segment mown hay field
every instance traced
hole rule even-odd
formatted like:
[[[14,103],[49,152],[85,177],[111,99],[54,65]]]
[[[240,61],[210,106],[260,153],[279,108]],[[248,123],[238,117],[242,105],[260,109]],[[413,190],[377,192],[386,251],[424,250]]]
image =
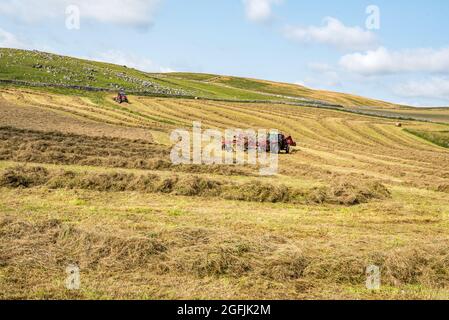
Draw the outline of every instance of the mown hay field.
[[[0,297],[8,299],[74,298],[79,299],[246,299],[250,298],[271,299],[449,299],[449,150],[410,132],[446,132],[447,125],[405,120],[399,128],[394,120],[316,108],[272,104],[240,103],[130,96],[131,104],[117,105],[107,93],[92,97],[60,95],[31,89],[1,88],[0,98]],[[169,133],[176,128],[191,128],[193,121],[201,121],[204,128],[276,128],[294,137],[299,146],[289,155],[280,155],[279,176],[259,177],[257,168],[249,166],[173,166],[169,160]],[[81,290],[71,292],[65,288],[66,266],[77,263],[81,273]],[[382,269],[382,286],[380,291],[367,291],[365,269],[374,264]]]

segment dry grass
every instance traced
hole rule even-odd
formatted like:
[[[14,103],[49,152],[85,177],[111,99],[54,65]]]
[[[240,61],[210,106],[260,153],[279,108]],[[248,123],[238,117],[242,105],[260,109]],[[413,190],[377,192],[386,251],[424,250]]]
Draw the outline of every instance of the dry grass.
[[[150,143],[144,140],[103,137],[96,137],[56,132],[47,132],[19,129],[8,127],[0,127],[0,160],[10,160],[18,162],[44,163],[51,164],[64,164],[121,168],[130,168],[152,170],[160,170],[197,173],[209,173],[223,175],[233,175],[246,176],[253,175],[256,168],[246,167],[211,165],[207,166],[193,165],[172,165],[169,156],[170,149],[166,146]]]
[[[390,198],[391,195],[389,190],[382,184],[378,182],[366,181],[355,183],[351,181],[339,179],[331,184],[330,187],[325,187],[317,188],[312,191],[311,200],[316,203],[328,203],[346,205],[355,205],[368,202],[373,199],[385,199]]]
[[[350,296],[350,292],[343,288],[358,288],[360,294],[369,294],[369,290],[363,293],[366,266],[373,263],[382,268],[382,283],[385,288],[399,288],[404,291],[402,297],[413,297],[415,285],[436,292],[447,290],[449,284],[447,240],[439,244],[412,244],[397,248],[387,249],[386,245],[372,246],[364,252],[351,252],[355,244],[341,242],[344,237],[335,237],[333,241],[335,248],[325,243],[313,243],[313,239],[299,241],[287,235],[283,237],[275,236],[270,231],[265,235],[244,235],[239,231],[231,231],[231,234],[208,228],[179,227],[173,230],[167,229],[149,232],[147,228],[153,229],[150,224],[134,236],[115,225],[115,234],[94,229],[89,230],[58,219],[41,220],[34,222],[8,217],[0,220],[0,234],[3,240],[0,246],[1,273],[8,276],[1,281],[2,288],[13,287],[12,291],[3,291],[3,297],[28,297],[36,294],[29,290],[45,283],[49,279],[64,279],[64,270],[67,265],[75,263],[81,268],[84,289],[76,294],[82,299],[90,296],[89,290],[95,290],[89,282],[94,278],[103,281],[112,276],[127,284],[117,291],[106,289],[106,293],[111,297],[140,297],[141,291],[129,292],[127,286],[141,284],[141,280],[132,275],[152,275],[165,285],[169,285],[171,279],[187,278],[200,283],[204,281],[213,282],[224,291],[237,284],[238,290],[233,292],[232,297],[281,297],[285,298],[326,297],[326,286],[333,284],[333,297]],[[62,297],[69,292],[56,288],[49,291],[54,297]],[[22,278],[22,289],[12,282],[18,276],[27,274],[30,278]],[[182,286],[173,297],[181,298],[188,294]],[[394,297],[395,292],[385,289],[380,294],[386,297]],[[156,297],[169,297],[171,291],[167,288]],[[281,285],[285,289],[279,291]]]
[[[105,100],[92,100],[20,89],[1,89],[1,95],[0,164],[0,298],[127,299],[312,299],[428,299],[449,298],[448,237],[449,200],[447,196],[449,151],[431,144],[396,127],[394,121],[327,110],[279,105],[249,104],[134,97],[131,105],[121,108]],[[202,120],[204,128],[250,127],[255,128],[278,128],[298,140],[299,146],[293,154],[280,157],[280,177],[259,178],[255,167],[217,166],[172,166],[168,161],[168,140],[164,135],[175,127],[188,127],[192,120]],[[64,287],[65,267],[72,262],[81,267],[81,291],[69,292]],[[382,289],[376,293],[365,289],[365,268],[373,263],[382,269]],[[404,121],[404,129],[443,131],[445,126]]]
[[[32,224],[12,219],[3,219],[0,223],[2,237],[7,244],[11,245],[13,241],[19,241],[23,243],[23,247],[3,247],[1,260],[7,264],[26,264],[29,268],[47,265],[54,267],[64,267],[70,264],[76,264],[85,269],[94,269],[102,267],[113,268],[139,267],[148,262],[151,256],[160,254],[166,250],[165,245],[156,239],[140,238],[126,238],[83,231],[64,224],[58,220],[50,220],[40,223]],[[26,257],[30,249],[34,249],[35,258]]]
[[[73,134],[86,135],[97,137],[103,137],[105,136],[117,138],[127,138],[131,137],[149,142],[153,141],[152,133],[142,128],[123,127],[119,125],[96,121],[93,121],[84,117],[74,115],[70,115],[70,113],[54,111],[50,109],[36,105],[28,101],[24,101],[19,109],[15,103],[2,100],[0,95],[0,126],[12,126],[16,128],[37,130],[42,131],[55,131]]]
[[[186,175],[181,176],[175,175],[168,177],[160,176],[155,174],[137,175],[130,173],[117,172],[95,173],[87,171],[83,172],[76,172],[63,170],[55,171],[48,171],[45,167],[27,166],[7,167],[0,175],[0,187],[21,188],[27,188],[39,186],[45,186],[52,189],[58,188],[75,189],[80,189],[111,192],[134,191],[146,193],[166,193],[181,196],[218,197],[229,200],[235,200],[255,202],[321,204],[354,205],[365,203],[371,200],[383,200],[390,197],[390,192],[385,186],[378,182],[365,182],[359,185],[353,183],[339,181],[320,188],[307,189],[301,190],[282,185],[276,185],[255,180],[241,184],[229,181],[220,181],[198,176]]]

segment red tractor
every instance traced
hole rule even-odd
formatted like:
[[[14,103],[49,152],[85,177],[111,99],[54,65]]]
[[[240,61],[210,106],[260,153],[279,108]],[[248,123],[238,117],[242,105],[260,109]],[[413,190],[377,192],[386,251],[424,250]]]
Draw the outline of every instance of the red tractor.
[[[292,147],[298,146],[291,136],[286,137],[284,134],[280,133],[278,135],[277,133],[277,138],[276,140],[276,135],[272,134],[268,136],[267,143],[267,152],[279,153],[284,150],[286,154],[289,154],[291,150],[291,146]]]
[[[115,99],[116,102],[120,103],[120,104],[125,102],[128,103],[129,103],[128,97],[127,96],[125,92],[124,91],[120,91]]]
[[[286,154],[290,154],[291,147],[298,146],[291,136],[286,137],[285,135],[281,134],[277,134],[277,140],[275,134],[271,134],[267,136],[266,141],[253,141],[252,139],[248,139],[248,137],[242,137],[240,138],[234,137],[232,141],[225,141],[225,139],[222,140],[222,150],[233,151],[234,146],[236,146],[239,142],[243,144],[244,151],[248,151],[250,149],[257,149],[261,151],[265,150],[266,152],[279,153],[284,150]]]
[[[297,144],[293,139],[291,136],[286,137],[285,135],[281,134],[279,134],[280,150],[284,150],[287,154],[289,154],[291,150],[291,147],[296,147],[297,145]]]

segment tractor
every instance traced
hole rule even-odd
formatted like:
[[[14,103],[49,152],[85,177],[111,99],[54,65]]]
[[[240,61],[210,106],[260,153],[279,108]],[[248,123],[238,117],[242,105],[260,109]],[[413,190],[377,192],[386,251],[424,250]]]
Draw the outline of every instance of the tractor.
[[[284,134],[280,133],[278,135],[277,133],[277,138],[276,140],[276,135],[274,134],[269,135],[267,143],[267,152],[278,153],[282,152],[280,151],[285,151],[286,154],[289,154],[291,150],[291,146],[292,147],[298,146],[291,136],[286,137]]]
[[[297,145],[297,143],[293,140],[292,136],[289,136],[287,137],[282,134],[280,134],[281,144],[281,150],[283,150],[288,154],[290,153],[291,149],[291,147],[296,147]]]
[[[129,102],[128,98],[125,92],[123,91],[119,91],[119,92],[116,98],[115,99],[116,102],[120,103],[120,104],[124,102],[129,103]]]
[[[243,137],[239,138],[235,136],[232,141],[227,142],[224,138],[222,141],[222,150],[233,151],[233,147],[237,145],[239,140],[243,145],[243,150],[247,151],[250,149],[256,149],[260,151],[263,151],[275,153],[279,153],[284,150],[286,154],[290,154],[291,147],[298,146],[291,136],[286,137],[284,134],[269,134],[265,141],[253,141],[252,139],[248,139],[248,137]],[[278,136],[276,140],[276,135]]]

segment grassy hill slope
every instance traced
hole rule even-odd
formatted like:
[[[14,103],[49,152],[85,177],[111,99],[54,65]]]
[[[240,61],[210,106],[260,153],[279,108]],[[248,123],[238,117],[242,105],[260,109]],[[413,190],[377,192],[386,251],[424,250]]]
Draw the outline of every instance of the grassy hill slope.
[[[306,100],[311,100],[351,107],[369,106],[381,108],[396,108],[396,105],[380,101],[347,94],[318,90],[314,90],[298,85],[235,77],[219,76],[210,74],[178,73],[161,74],[144,72],[123,66],[68,57],[36,51],[31,51],[12,49],[0,49],[0,80],[15,80],[63,86],[88,86],[115,90],[122,88],[132,91],[142,91],[159,94],[194,96],[206,98],[241,100],[267,100],[296,102]]]
[[[205,84],[221,86],[227,88],[237,88],[248,92],[261,93],[283,100],[296,101],[303,99],[317,100],[344,106],[369,106],[385,108],[394,108],[398,107],[397,105],[382,101],[371,99],[349,94],[320,90],[314,90],[300,85],[262,80],[237,77],[227,76],[220,76],[208,74],[182,73],[171,73],[165,75],[165,78],[188,81],[193,81]]]

